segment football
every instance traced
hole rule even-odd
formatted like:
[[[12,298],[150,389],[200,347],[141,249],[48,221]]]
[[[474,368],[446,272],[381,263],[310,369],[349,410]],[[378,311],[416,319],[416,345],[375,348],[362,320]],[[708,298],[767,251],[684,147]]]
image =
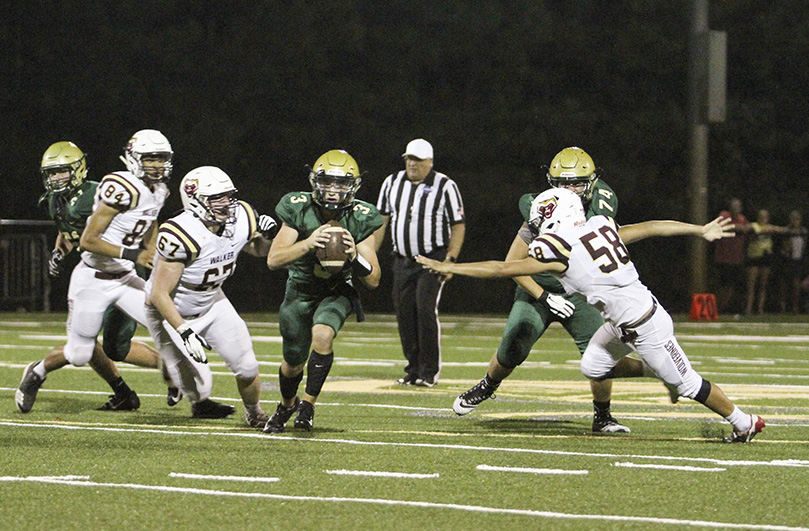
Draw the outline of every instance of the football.
[[[341,226],[332,224],[331,227],[326,228],[324,232],[330,236],[330,238],[323,248],[317,248],[316,253],[316,257],[323,269],[332,275],[342,270],[348,260],[347,247],[343,241],[343,233],[344,229]]]

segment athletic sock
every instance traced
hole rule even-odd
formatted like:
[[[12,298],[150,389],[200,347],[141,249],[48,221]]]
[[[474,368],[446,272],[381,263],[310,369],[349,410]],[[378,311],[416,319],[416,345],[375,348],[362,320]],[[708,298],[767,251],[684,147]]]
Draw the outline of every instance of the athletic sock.
[[[599,401],[593,400],[594,410],[596,416],[610,416],[610,401],[608,400],[603,402]]]
[[[752,422],[750,416],[742,411],[736,406],[734,406],[734,411],[728,416],[724,418],[733,426],[735,431],[741,433],[748,431],[752,426]]]
[[[44,365],[44,360],[40,360],[36,365],[35,364],[32,370],[36,375],[43,379],[46,377],[47,372]]]
[[[259,414],[262,410],[258,402],[255,404],[250,404],[252,405],[244,404],[244,406],[246,411],[255,416]]]
[[[496,380],[487,374],[484,378],[485,384],[491,388],[496,389],[497,389],[502,381],[503,380]]]
[[[129,395],[132,391],[129,387],[125,382],[122,377],[119,376],[111,382],[109,384],[113,391],[116,396],[125,396]]]

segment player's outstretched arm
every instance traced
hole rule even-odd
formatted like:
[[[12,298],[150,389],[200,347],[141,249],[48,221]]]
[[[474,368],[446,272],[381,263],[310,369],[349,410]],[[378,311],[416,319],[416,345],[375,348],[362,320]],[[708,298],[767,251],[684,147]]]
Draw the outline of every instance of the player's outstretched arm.
[[[718,217],[705,225],[697,225],[677,221],[661,220],[655,220],[619,227],[618,233],[625,244],[632,243],[650,237],[658,236],[663,237],[685,235],[698,235],[709,241],[713,241],[717,239],[735,236],[733,223],[727,218]]]
[[[542,263],[532,258],[526,258],[521,260],[504,262],[500,261],[491,261],[462,263],[440,262],[421,256],[417,256],[416,261],[422,264],[425,268],[437,273],[448,274],[446,273],[457,274],[478,278],[510,278],[518,276],[538,274],[547,271],[561,271],[562,267],[557,263]]]

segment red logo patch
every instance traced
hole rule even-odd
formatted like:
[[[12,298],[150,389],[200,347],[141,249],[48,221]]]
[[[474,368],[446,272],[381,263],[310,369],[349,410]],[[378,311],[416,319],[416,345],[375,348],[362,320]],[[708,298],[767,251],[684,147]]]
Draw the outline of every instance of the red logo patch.
[[[198,188],[198,181],[195,179],[191,179],[186,182],[184,186],[184,193],[190,197],[194,195]]]
[[[544,219],[548,219],[553,216],[553,214],[558,204],[554,201],[551,201],[543,205],[539,206],[538,212],[540,216]]]

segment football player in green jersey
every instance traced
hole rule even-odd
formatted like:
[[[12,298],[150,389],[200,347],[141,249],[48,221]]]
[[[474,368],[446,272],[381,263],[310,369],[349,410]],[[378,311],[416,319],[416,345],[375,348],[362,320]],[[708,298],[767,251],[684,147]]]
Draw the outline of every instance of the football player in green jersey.
[[[319,157],[308,174],[313,191],[289,193],[282,198],[276,208],[276,218],[282,225],[272,244],[267,261],[268,267],[273,270],[285,267],[289,270],[285,296],[279,312],[280,331],[283,338],[283,360],[279,369],[281,401],[263,431],[267,433],[282,433],[289,419],[297,411],[294,427],[308,431],[313,428],[314,405],[333,363],[333,340],[353,310],[359,321],[364,319],[355,285],[357,279],[368,289],[377,288],[381,276],[373,234],[383,223],[375,205],[353,198],[362,183],[356,160],[343,150],[331,150]],[[333,225],[342,227],[348,258],[343,269],[333,274],[323,268],[316,257],[316,249],[324,247],[329,240],[328,228]],[[302,400],[298,398],[298,387],[307,364],[307,382]]]
[[[98,182],[86,180],[87,172],[86,158],[84,152],[72,142],[63,141],[52,144],[43,154],[40,171],[46,191],[38,202],[56,223],[58,232],[55,246],[48,264],[50,276],[57,277],[62,272],[65,257],[79,248],[79,241],[87,219],[92,212],[94,197]],[[126,384],[115,366],[114,361],[123,361],[143,367],[157,368],[159,356],[155,350],[143,343],[131,341],[137,326],[136,322],[119,309],[110,306],[104,316],[103,346],[96,344],[89,364],[111,387],[114,394],[99,410],[133,410],[139,408],[139,400],[136,393]],[[27,366],[15,399],[18,410],[24,414],[32,409],[37,393],[48,373],[68,365],[64,355],[64,344],[52,349],[46,357]]]
[[[514,279],[518,285],[514,302],[499,347],[490,362],[486,377],[456,399],[453,408],[456,414],[465,415],[493,394],[502,381],[527,358],[531,349],[554,320],[559,322],[571,336],[582,354],[591,337],[604,322],[598,310],[576,295],[567,295],[558,280],[549,273],[532,276],[518,277]],[[618,206],[617,196],[609,186],[599,178],[592,157],[579,147],[567,147],[556,154],[547,170],[547,178],[550,186],[568,188],[580,196],[584,204],[587,218],[597,215],[605,215],[614,219]],[[610,408],[612,380],[591,381],[594,409],[593,431],[609,433],[630,432],[629,428],[618,423],[611,415]],[[538,228],[529,224],[532,200],[539,194],[524,194],[519,201],[519,207],[525,221],[511,244],[506,260],[519,260],[528,257],[528,246],[539,234]],[[530,294],[530,286],[539,284],[544,291],[538,299]]]

